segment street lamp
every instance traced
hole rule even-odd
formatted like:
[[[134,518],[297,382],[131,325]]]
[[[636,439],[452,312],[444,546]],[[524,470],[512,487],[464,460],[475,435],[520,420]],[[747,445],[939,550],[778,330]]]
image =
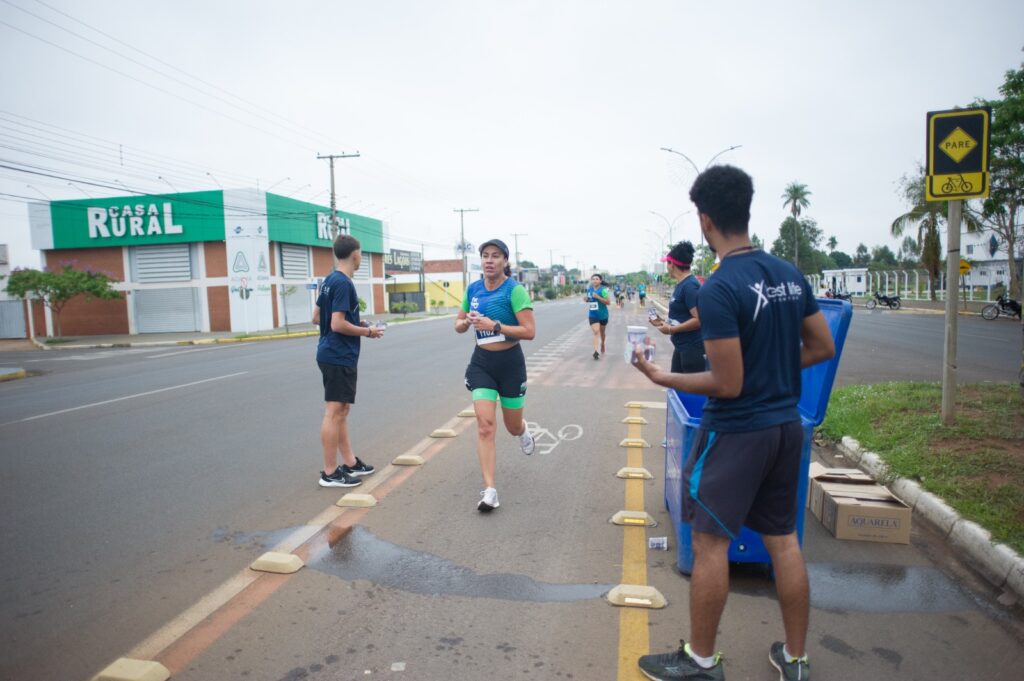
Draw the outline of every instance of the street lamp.
[[[287,197],[292,197],[296,194],[309,187],[311,187],[311,184],[307,184],[302,186],[290,193]]]
[[[50,197],[40,190],[34,186],[30,184],[27,184],[26,187],[31,189],[35,191],[44,197],[48,201],[52,200]]]
[[[210,172],[206,172],[206,174],[218,187],[219,188],[223,190],[223,186],[221,184]]]
[[[172,188],[172,189],[175,193],[179,193],[177,189],[165,178],[162,176],[158,176],[158,179],[162,181]]]
[[[68,181],[67,184],[77,189],[81,192],[86,196],[90,198],[94,198],[80,186],[74,182]]]
[[[286,177],[274,183],[265,190],[263,191],[268,192],[275,187],[280,184],[286,181],[290,181],[291,179],[290,177]]]
[[[692,213],[692,210],[688,210],[674,218],[671,222],[663,215],[653,210],[649,210],[650,213],[659,217],[665,222],[668,227],[668,240],[670,245],[673,245],[672,230],[676,222],[681,218],[688,214]]]

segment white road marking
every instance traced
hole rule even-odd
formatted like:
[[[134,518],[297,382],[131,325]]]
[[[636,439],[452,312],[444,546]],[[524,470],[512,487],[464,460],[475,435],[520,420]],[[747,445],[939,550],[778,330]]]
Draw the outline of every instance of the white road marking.
[[[214,347],[196,348],[176,351],[153,355],[148,356],[147,359],[152,359],[169,357],[189,353],[230,349],[249,344],[245,343],[238,343],[236,344],[225,345]]]
[[[37,415],[6,423],[0,425],[0,427],[44,418],[89,408],[113,403],[126,400],[160,393],[233,377],[239,376],[249,372],[243,371],[225,375],[201,380],[188,383],[125,396],[78,406],[70,408]]]

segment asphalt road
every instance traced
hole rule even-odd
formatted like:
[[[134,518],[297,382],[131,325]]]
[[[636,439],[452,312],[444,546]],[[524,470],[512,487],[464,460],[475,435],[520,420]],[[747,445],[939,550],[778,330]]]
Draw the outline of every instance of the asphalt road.
[[[0,593],[0,679],[85,679],[243,569],[265,549],[330,506],[340,494],[317,488],[321,395],[313,338],[209,347],[93,350],[0,354],[0,365],[22,366],[41,375],[0,385],[0,531],[5,549]],[[445,449],[340,543],[255,614],[211,645],[175,678],[303,678],[361,678],[364,669],[388,678],[403,678],[383,661],[433,670],[416,678],[614,678],[617,620],[592,591],[619,582],[623,542],[606,522],[621,499],[621,483],[611,475],[619,467],[624,399],[662,399],[613,355],[594,363],[577,304],[568,302],[538,306],[539,338],[526,346],[531,363],[549,367],[531,387],[527,417],[552,430],[578,424],[584,436],[528,460],[502,439],[502,507],[485,526],[474,510],[479,486],[471,429]],[[835,542],[810,518],[807,550],[823,583],[849,589],[853,600],[819,600],[814,620],[823,628],[814,640],[826,669],[857,658],[870,675],[847,678],[937,678],[967,651],[986,650],[986,678],[1009,678],[1024,660],[1016,620],[975,591],[964,591],[929,559],[943,551],[922,531],[911,548]],[[461,377],[471,346],[442,320],[390,327],[383,341],[365,342],[352,440],[360,457],[381,467],[469,404]],[[838,380],[844,382],[906,379],[937,380],[941,376],[942,316],[856,310]],[[960,369],[963,380],[1011,380],[1019,359],[1019,325],[961,319]],[[774,615],[763,581],[741,579],[725,624],[742,632],[724,641],[738,652]],[[663,650],[681,635],[685,614],[677,609],[652,618],[652,649]],[[675,604],[685,603],[685,586],[665,554],[652,558],[652,576]],[[886,610],[894,581],[908,586],[917,602]],[[739,659],[729,678],[755,678],[764,664]],[[666,524],[655,478],[647,487],[649,509]],[[391,563],[412,566],[396,575],[381,570]],[[622,318],[614,319],[611,337],[621,337]],[[346,672],[316,676],[338,663]],[[944,653],[933,648],[942,639],[951,645]],[[487,597],[531,593],[528,598]]]

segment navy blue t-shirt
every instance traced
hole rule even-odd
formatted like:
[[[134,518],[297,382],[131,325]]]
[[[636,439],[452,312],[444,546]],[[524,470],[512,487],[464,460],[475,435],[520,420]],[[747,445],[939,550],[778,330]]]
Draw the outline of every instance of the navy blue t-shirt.
[[[334,312],[344,313],[346,320],[356,326],[360,325],[358,293],[351,279],[343,273],[335,271],[325,278],[316,303],[319,309],[319,327],[320,333],[317,350],[317,362],[353,367],[357,366],[359,356],[361,337],[341,334],[331,330],[331,317]]]
[[[697,308],[697,302],[700,285],[695,276],[690,275],[676,284],[668,308],[669,321],[672,326],[681,324],[693,318],[690,313],[691,309]],[[703,353],[703,343],[700,329],[694,331],[674,333],[670,337],[675,348],[682,349],[699,349]]]
[[[744,376],[741,394],[733,399],[709,398],[704,408],[701,426],[710,431],[739,432],[755,430],[800,419],[797,407],[801,391],[800,368],[801,329],[804,318],[817,312],[819,307],[804,276],[790,263],[761,251],[724,258],[719,267],[700,289],[697,305],[704,341],[739,337],[742,349]]]

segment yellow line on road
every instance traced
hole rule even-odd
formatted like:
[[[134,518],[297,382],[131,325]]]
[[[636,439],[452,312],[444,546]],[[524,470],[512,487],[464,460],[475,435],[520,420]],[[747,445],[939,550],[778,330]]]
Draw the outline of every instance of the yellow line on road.
[[[637,666],[637,659],[649,652],[648,610],[644,608],[622,607],[620,612],[617,680],[622,681],[641,681],[645,678]],[[646,529],[641,527],[624,527],[621,584],[646,585]],[[640,479],[631,479],[625,481],[625,511],[644,511],[644,481]],[[643,467],[643,449],[639,447],[627,447],[627,467]],[[642,437],[642,426],[631,423],[628,427],[628,437]]]

